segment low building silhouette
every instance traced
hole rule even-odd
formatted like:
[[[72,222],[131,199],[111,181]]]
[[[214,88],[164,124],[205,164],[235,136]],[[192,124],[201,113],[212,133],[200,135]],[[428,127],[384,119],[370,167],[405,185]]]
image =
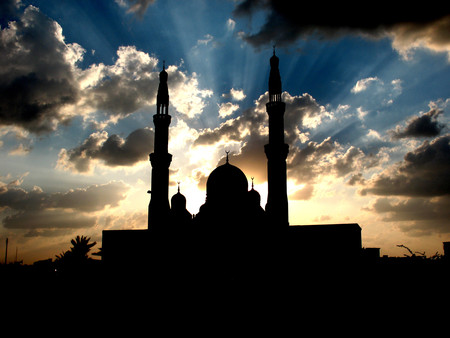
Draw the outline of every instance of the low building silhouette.
[[[444,258],[449,261],[450,261],[450,242],[443,242]]]

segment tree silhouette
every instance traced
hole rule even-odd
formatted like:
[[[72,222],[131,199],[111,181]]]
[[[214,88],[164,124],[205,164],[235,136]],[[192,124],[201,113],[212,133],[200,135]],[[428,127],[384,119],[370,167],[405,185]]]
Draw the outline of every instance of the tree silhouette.
[[[99,251],[97,252],[92,253],[92,255],[93,255],[97,256],[102,257],[103,253],[102,248],[99,248]]]
[[[425,252],[421,253],[423,252],[415,251],[414,253],[411,249],[404,245],[397,245],[397,247],[405,248],[410,254],[411,255],[404,254],[405,257],[414,258],[418,258],[418,257],[422,258],[426,258]],[[417,253],[420,256],[416,256]]]
[[[67,251],[60,254],[61,255],[56,255],[55,265],[60,269],[74,268],[84,266],[92,259],[87,256],[92,247],[96,245],[97,242],[89,243],[91,238],[87,238],[86,236],[77,236],[76,238],[71,240],[72,247]]]
[[[70,241],[73,246],[70,250],[73,256],[78,257],[76,258],[82,260],[86,260],[90,258],[88,258],[88,254],[91,248],[97,244],[96,242],[90,243],[89,244],[90,238],[83,236],[78,236]]]

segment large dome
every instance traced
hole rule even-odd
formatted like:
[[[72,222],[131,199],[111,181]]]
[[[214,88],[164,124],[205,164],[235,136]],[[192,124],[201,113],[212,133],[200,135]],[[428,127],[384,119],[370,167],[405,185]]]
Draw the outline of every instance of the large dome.
[[[238,199],[248,192],[248,182],[244,173],[237,167],[232,165],[227,162],[213,170],[208,178],[206,186],[207,196],[208,202],[222,200],[225,198],[236,198]]]

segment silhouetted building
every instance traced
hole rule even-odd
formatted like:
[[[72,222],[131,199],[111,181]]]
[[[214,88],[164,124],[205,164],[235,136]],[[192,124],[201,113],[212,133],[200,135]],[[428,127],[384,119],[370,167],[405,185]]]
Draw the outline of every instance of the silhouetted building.
[[[286,159],[289,152],[289,146],[284,143],[284,122],[285,104],[281,99],[282,94],[281,77],[279,71],[279,60],[274,51],[270,60],[269,93],[269,101],[266,105],[266,110],[269,117],[269,142],[264,148],[268,160],[267,164],[268,180],[268,198],[266,206],[266,212],[270,225],[277,228],[283,228],[289,226],[288,215],[287,179],[286,172]]]
[[[450,261],[450,242],[443,242],[444,258],[449,261]]]
[[[159,73],[160,80],[157,97],[157,111],[153,118],[155,128],[154,151],[150,156],[150,160],[152,167],[151,187],[152,187],[148,213],[148,228],[160,229],[166,226],[169,215],[170,209],[168,197],[169,183],[169,167],[173,156],[168,151],[168,146],[169,126],[171,121],[171,117],[168,113],[169,103],[169,96],[167,83],[168,75],[163,65],[163,70]]]
[[[186,208],[186,200],[185,196],[180,193],[180,188],[178,185],[178,190],[177,194],[173,195],[171,199],[171,208],[170,212],[169,223],[174,229],[181,230],[189,226],[192,220],[192,216]]]
[[[107,265],[121,268],[127,265],[133,265],[136,261],[136,265],[140,264],[145,261],[148,256],[150,232],[144,229],[140,230],[134,229],[136,230],[111,230],[103,231],[102,238],[102,261]]]
[[[362,251],[362,258],[366,261],[378,261],[380,258],[380,248],[363,248]]]
[[[260,205],[260,196],[253,186],[251,190],[248,190],[248,182],[244,173],[237,167],[229,163],[229,158],[227,153],[226,163],[218,167],[212,171],[207,180],[206,187],[206,201],[201,207],[193,222],[196,227],[208,231],[214,231],[215,229],[222,232],[226,231],[252,232],[264,226],[266,220],[264,211]]]
[[[292,226],[288,227],[289,249],[296,257],[306,259],[323,259],[343,262],[359,258],[361,251],[361,229],[359,225],[355,223],[347,224],[330,224],[314,225]]]
[[[153,118],[155,129],[154,152],[149,156],[152,167],[151,195],[148,218],[148,230],[103,231],[103,262],[109,266],[130,266],[133,262],[150,268],[156,266],[170,267],[171,271],[190,268],[190,272],[211,269],[218,273],[239,274],[252,272],[256,266],[260,271],[284,264],[293,265],[308,262],[326,261],[353,262],[361,256],[361,229],[358,224],[333,224],[329,225],[289,226],[286,165],[289,148],[284,139],[284,122],[285,104],[282,100],[281,76],[279,70],[279,60],[274,51],[270,60],[269,101],[266,106],[269,119],[269,142],[264,147],[267,158],[268,188],[268,197],[265,211],[261,206],[261,197],[252,184],[250,191],[247,178],[240,168],[230,163],[227,152],[226,162],[212,171],[207,180],[205,201],[194,218],[186,209],[186,197],[178,191],[171,199],[171,207],[168,199],[169,171],[172,155],[168,153],[168,139],[171,117],[168,113],[169,97],[167,82],[168,76],[164,68],[161,72],[157,98],[157,111]],[[191,269],[194,264],[198,269]]]

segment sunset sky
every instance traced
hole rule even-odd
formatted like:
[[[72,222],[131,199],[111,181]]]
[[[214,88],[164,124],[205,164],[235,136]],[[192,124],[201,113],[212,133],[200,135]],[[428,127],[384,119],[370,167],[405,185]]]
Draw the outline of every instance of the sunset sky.
[[[146,229],[151,171],[148,155],[153,151],[153,122],[159,73],[165,60],[169,86],[171,122],[169,152],[174,156],[170,168],[170,197],[176,192],[178,181],[190,212],[195,215],[205,200],[205,185],[208,175],[224,158],[226,150],[230,152],[230,163],[240,167],[261,195],[263,208],[267,199],[266,160],[263,147],[268,141],[268,122],[265,107],[268,97],[269,59],[276,44],[286,105],[285,136],[290,148],[288,163],[289,224],[358,223],[362,229],[363,247],[381,247],[381,254],[400,256],[407,252],[399,244],[430,255],[443,252],[442,242],[450,240],[450,14],[442,1],[428,2],[414,8],[392,7],[392,2],[377,2],[378,8],[356,7],[343,3],[327,5],[302,3],[291,9],[292,1],[133,0],[71,1],[3,1],[0,5],[0,261],[4,260],[5,239],[9,238],[9,260],[22,259],[27,263],[54,257],[70,247],[70,240],[78,235],[90,236],[101,247],[102,229]]]

